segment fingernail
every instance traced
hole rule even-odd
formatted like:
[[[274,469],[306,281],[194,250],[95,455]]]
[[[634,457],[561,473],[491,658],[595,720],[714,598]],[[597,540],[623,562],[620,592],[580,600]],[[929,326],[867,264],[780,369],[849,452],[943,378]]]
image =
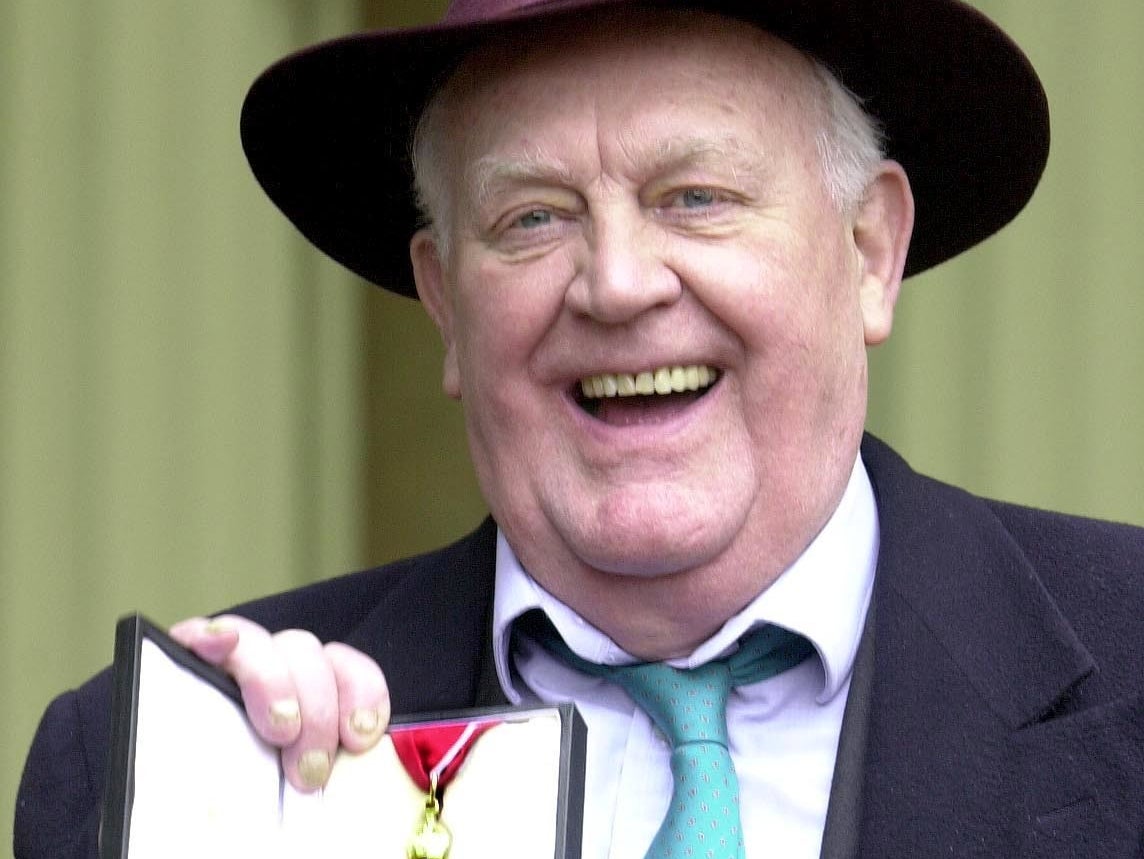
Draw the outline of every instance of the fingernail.
[[[226,621],[221,619],[213,619],[203,628],[206,633],[212,635],[218,635],[235,631],[234,627]]]
[[[304,784],[308,787],[316,789],[324,785],[328,778],[331,766],[330,757],[327,752],[320,750],[310,750],[301,756],[298,763],[298,770]]]
[[[350,726],[355,733],[363,737],[369,737],[377,732],[380,722],[380,718],[378,713],[375,709],[361,708],[357,708],[352,712],[350,720]]]
[[[269,718],[272,726],[276,728],[283,728],[292,726],[300,721],[300,708],[297,699],[281,699],[270,704],[269,709]]]

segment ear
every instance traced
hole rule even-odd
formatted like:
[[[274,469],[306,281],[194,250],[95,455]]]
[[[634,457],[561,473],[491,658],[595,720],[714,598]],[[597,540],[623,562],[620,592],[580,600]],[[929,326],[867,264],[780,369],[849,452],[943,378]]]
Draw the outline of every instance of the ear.
[[[452,306],[447,292],[445,273],[436,241],[428,228],[423,228],[414,235],[410,244],[410,253],[417,293],[424,307],[440,333],[445,349],[442,386],[446,395],[454,399],[460,399],[461,395],[458,363],[456,355]]]
[[[853,232],[855,246],[861,258],[862,274],[859,296],[866,344],[872,346],[883,342],[890,336],[894,310],[899,292],[914,219],[914,201],[905,170],[896,162],[888,160],[882,162],[875,177],[867,187],[865,196],[854,219]]]

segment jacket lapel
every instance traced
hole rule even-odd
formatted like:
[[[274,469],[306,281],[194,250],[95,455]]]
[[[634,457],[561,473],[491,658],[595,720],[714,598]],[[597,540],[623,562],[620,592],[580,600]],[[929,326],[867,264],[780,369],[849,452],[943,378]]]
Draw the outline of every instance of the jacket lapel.
[[[853,668],[834,768],[820,859],[855,859],[858,855],[859,836],[861,831],[863,782],[869,727],[869,714],[874,668],[876,617],[876,605],[871,600]]]
[[[858,855],[871,856],[1137,856],[1140,810],[1119,804],[1105,786],[1117,766],[1125,770],[1121,793],[1130,794],[1139,786],[1144,707],[1139,699],[1071,713],[1070,696],[1094,677],[1095,663],[1038,579],[1022,552],[983,501],[915,474],[885,446],[868,438],[862,450],[877,496],[881,541],[874,599],[877,610]],[[1115,750],[1128,757],[1110,769],[1106,759]]]

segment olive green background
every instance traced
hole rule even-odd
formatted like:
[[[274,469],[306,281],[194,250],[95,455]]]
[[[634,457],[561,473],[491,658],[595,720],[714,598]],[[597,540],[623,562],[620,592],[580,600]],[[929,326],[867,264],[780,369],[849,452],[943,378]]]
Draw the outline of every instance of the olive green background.
[[[37,719],[50,698],[108,662],[116,616],[139,608],[162,623],[430,547],[467,530],[482,514],[464,451],[459,409],[439,394],[439,345],[416,305],[364,285],[304,245],[249,178],[237,141],[237,115],[246,86],[261,67],[297,46],[370,23],[432,19],[430,6],[337,0],[88,0],[82,3],[0,0],[0,807],[0,843],[8,844],[18,774]],[[1144,5],[1137,0],[979,0],[1021,42],[1043,75],[1054,113],[1054,150],[1042,188],[1020,220],[982,247],[905,285],[893,340],[873,357],[870,426],[898,447],[917,467],[981,493],[1067,511],[1144,523],[1144,241],[1144,96]]]

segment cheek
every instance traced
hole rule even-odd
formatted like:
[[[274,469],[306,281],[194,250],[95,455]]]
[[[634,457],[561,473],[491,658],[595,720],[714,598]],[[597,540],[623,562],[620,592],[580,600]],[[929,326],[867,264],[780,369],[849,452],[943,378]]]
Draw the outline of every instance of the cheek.
[[[752,329],[759,339],[756,345],[763,349],[779,346],[792,351],[794,357],[811,365],[819,363],[835,364],[841,356],[862,348],[864,337],[859,301],[859,283],[853,257],[840,237],[828,232],[834,224],[826,224],[806,235],[822,237],[818,242],[801,246],[793,244],[762,259],[757,285],[744,303],[754,324]]]
[[[526,263],[504,263],[486,251],[458,279],[458,295],[464,329],[459,336],[469,336],[473,346],[469,351],[478,362],[477,372],[515,372],[526,369],[528,361],[555,326],[563,309],[565,295],[575,271],[568,252],[555,252]]]
[[[468,274],[462,270],[455,304],[457,360],[463,400],[470,400],[470,408],[478,409],[484,420],[510,425],[521,419],[522,404],[530,401],[528,390],[534,383],[529,367],[550,330],[559,307],[558,297],[537,273],[486,264]]]
[[[776,242],[763,247],[719,247],[706,249],[692,257],[688,282],[702,306],[725,328],[737,337],[748,360],[763,358],[780,363],[805,350],[812,350],[828,316],[825,279],[812,255],[795,253],[790,247]],[[799,355],[797,360],[805,360],[806,355]]]
[[[823,424],[836,421],[839,408],[849,410],[854,391],[864,380],[865,350],[855,267],[836,219],[805,230],[785,232],[771,240],[737,248],[714,247],[697,256],[693,272],[700,300],[718,321],[739,339],[744,357],[744,406],[754,432],[768,432],[772,441],[777,437],[822,432]],[[723,273],[720,280],[702,278],[703,271]],[[812,244],[802,236],[821,237]]]

